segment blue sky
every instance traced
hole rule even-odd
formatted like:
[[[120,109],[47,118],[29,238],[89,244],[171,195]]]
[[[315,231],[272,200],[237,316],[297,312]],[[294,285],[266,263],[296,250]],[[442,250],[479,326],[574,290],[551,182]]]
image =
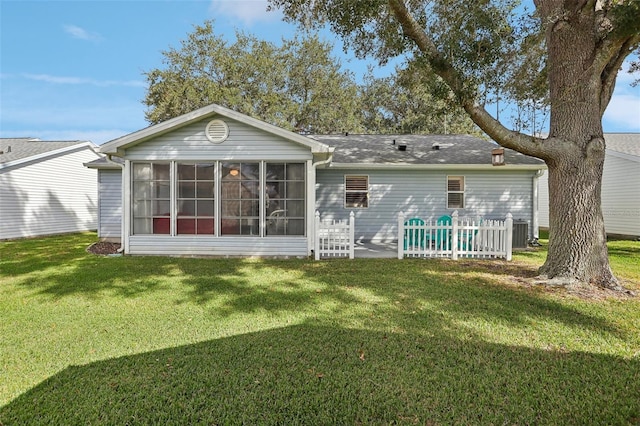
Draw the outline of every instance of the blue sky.
[[[143,72],[162,67],[162,51],[179,45],[195,27],[208,19],[215,19],[215,31],[232,39],[236,28],[275,43],[294,35],[296,28],[283,22],[279,13],[266,13],[266,0],[211,0],[189,1],[151,0],[123,1],[114,0],[94,1],[43,1],[0,0],[0,137],[33,137],[45,140],[90,140],[99,144],[145,127],[143,99],[147,88]],[[633,78],[625,72],[620,72],[614,97],[605,115],[604,126],[606,132],[640,132],[640,87],[633,88],[629,84]],[[340,55],[344,67],[350,69],[360,78],[366,71],[366,63],[342,53],[340,40],[336,40],[336,55]],[[392,67],[376,69],[376,76],[388,74]]]

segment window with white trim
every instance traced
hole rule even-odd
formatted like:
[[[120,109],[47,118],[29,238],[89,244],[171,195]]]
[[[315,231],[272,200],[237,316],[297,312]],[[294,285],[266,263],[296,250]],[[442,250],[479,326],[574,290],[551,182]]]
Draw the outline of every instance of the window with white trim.
[[[239,163],[223,162],[221,166],[221,235],[260,235],[260,195],[261,189],[260,180],[260,162],[245,162]]]
[[[305,163],[266,163],[265,211],[266,221],[266,236],[291,235],[305,235],[305,210],[306,206],[305,197]]]
[[[344,204],[345,208],[368,208],[369,190],[369,177],[365,175],[345,175],[345,187]]]
[[[170,207],[171,201],[170,192],[171,180],[170,163],[135,163],[132,169],[133,178],[132,193],[133,223],[133,234],[170,234]]]
[[[447,208],[452,209],[462,209],[465,207],[464,192],[464,176],[447,176]]]
[[[183,234],[198,235],[213,235],[215,231],[215,222],[214,218],[215,204],[215,163],[177,163],[177,221],[176,232],[179,236]]]

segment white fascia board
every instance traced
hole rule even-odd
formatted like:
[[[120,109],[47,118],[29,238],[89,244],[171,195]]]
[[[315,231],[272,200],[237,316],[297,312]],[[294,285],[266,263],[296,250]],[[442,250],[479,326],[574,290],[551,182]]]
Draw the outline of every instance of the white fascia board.
[[[327,145],[304,136],[267,123],[218,105],[213,104],[143,129],[106,143],[100,147],[100,152],[108,154],[117,154],[129,146],[137,144],[184,126],[193,122],[204,118],[208,116],[219,115],[232,119],[303,145],[309,147],[313,153],[328,153],[330,147]]]
[[[98,152],[97,147],[94,143],[87,141],[73,145],[46,152],[12,161],[0,164],[0,169],[11,168],[22,164],[41,160],[50,157],[52,157],[69,152],[80,150],[82,148],[88,147],[92,151],[95,153],[97,158],[102,157]]]
[[[361,163],[331,163],[329,168],[338,169],[377,169],[400,170],[451,170],[455,169],[474,170],[481,170],[486,171],[491,170],[495,171],[504,170],[528,170],[532,171],[539,170],[547,170],[546,164],[534,165],[510,165],[494,166],[490,164],[402,164],[383,164]]]

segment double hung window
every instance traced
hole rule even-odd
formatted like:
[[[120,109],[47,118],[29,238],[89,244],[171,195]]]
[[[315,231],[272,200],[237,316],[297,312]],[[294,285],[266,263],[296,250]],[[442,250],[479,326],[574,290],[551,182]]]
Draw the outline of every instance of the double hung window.
[[[452,209],[462,209],[465,207],[464,190],[464,176],[447,176],[447,208]]]
[[[356,175],[345,175],[345,193],[344,204],[345,208],[368,208],[369,192],[369,180],[368,176]]]

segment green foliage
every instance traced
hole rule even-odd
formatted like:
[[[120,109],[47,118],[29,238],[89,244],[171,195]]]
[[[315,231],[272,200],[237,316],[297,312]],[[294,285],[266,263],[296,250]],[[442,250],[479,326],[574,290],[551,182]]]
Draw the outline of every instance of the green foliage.
[[[404,67],[396,67],[394,75],[382,78],[374,78],[371,73],[366,78],[362,88],[364,120],[364,125],[369,133],[432,134],[480,134],[479,130],[453,99],[453,94],[440,78],[431,73],[429,66],[412,60]]]
[[[360,129],[360,106],[357,94],[358,88],[349,72],[342,71],[339,60],[331,56],[331,44],[321,41],[317,34],[308,34],[289,40],[284,40],[280,46],[237,31],[235,43],[229,43],[214,33],[213,21],[207,21],[204,25],[196,27],[178,49],[172,48],[164,53],[164,69],[154,69],[145,73],[150,86],[144,102],[149,108],[146,114],[148,121],[154,124],[212,103],[216,103],[289,130],[328,133],[347,130],[356,131]]]
[[[636,424],[640,415],[640,345],[639,298],[586,300],[561,291],[519,284],[540,266],[545,250],[516,253],[514,262],[479,260],[358,259],[314,262],[306,259],[226,259],[143,257],[100,257],[85,252],[95,233],[2,242],[0,246],[0,373],[0,424],[19,424],[561,424]],[[632,289],[640,290],[639,242],[617,241],[611,243],[612,265]]]
[[[616,37],[627,37],[636,35],[640,33],[640,1],[636,0],[610,0],[606,2],[605,14],[609,14],[609,19],[615,20],[615,25],[612,29]]]

